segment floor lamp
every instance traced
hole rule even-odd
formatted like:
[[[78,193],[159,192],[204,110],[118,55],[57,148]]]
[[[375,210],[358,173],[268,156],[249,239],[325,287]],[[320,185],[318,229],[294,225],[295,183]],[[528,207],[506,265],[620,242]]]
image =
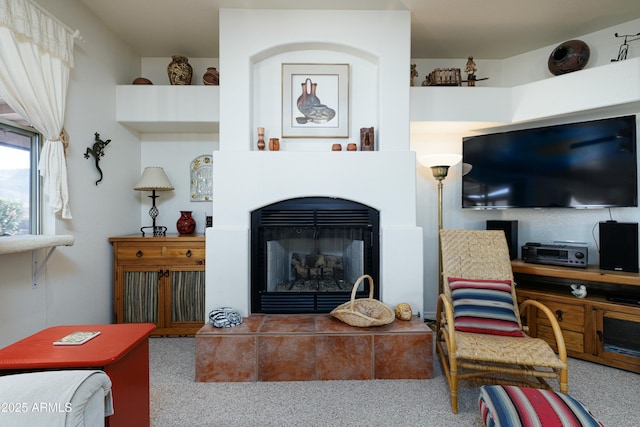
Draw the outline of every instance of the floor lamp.
[[[453,166],[460,162],[462,158],[462,156],[458,154],[433,154],[422,156],[417,160],[424,166],[431,168],[432,173],[437,182],[438,196],[438,231],[437,235],[438,247],[437,251],[438,255],[438,294],[441,294],[443,289],[442,266],[442,261],[440,239],[440,231],[442,228],[443,207],[442,203],[443,181],[447,176],[449,167]]]

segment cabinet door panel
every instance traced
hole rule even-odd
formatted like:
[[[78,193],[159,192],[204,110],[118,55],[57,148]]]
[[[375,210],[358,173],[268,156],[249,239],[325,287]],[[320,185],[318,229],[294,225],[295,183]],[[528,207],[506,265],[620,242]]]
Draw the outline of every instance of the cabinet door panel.
[[[146,322],[150,322],[158,325],[160,321],[158,307],[158,301],[160,300],[159,289],[159,272],[155,271],[125,271],[123,274],[123,318],[121,322],[127,323]]]
[[[171,271],[170,275],[171,279],[171,323],[194,322],[204,323],[204,301],[205,271]]]

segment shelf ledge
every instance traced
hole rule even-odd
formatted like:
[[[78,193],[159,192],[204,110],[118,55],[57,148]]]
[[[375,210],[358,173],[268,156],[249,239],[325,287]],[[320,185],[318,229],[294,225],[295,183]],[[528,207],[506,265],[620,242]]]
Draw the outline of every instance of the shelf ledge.
[[[14,236],[4,236],[0,237],[0,255],[31,251],[44,248],[53,248],[59,246],[72,246],[74,243],[74,237],[71,235],[60,235],[56,236],[52,235],[16,235]]]

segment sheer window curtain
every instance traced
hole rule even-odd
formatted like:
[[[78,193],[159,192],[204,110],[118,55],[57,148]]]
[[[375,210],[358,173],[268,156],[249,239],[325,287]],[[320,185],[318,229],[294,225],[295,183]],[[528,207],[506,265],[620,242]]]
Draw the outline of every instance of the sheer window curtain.
[[[70,71],[73,66],[73,54],[74,40],[78,35],[35,3],[28,0],[0,0],[0,91],[10,107],[30,122],[45,138],[38,167],[43,180],[44,195],[48,197],[48,203],[54,212],[60,212],[62,219],[72,219],[69,203],[65,151],[68,140],[64,127],[66,100]]]

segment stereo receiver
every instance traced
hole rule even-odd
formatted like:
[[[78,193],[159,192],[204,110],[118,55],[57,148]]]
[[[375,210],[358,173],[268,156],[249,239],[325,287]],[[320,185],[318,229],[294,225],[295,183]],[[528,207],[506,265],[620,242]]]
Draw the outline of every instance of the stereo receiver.
[[[554,245],[547,245],[539,243],[529,242],[521,247],[522,253],[522,261],[529,263],[547,264],[571,267],[577,267],[586,268],[588,263],[588,248],[584,246]]]

